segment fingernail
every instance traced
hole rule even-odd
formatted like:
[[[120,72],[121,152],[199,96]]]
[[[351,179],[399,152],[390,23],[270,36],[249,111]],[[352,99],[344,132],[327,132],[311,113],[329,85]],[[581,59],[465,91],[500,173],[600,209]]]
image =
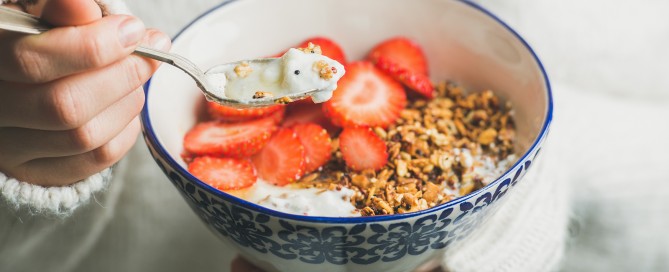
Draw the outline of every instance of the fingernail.
[[[133,18],[129,18],[120,24],[119,29],[119,39],[121,44],[125,47],[133,46],[139,42],[143,38],[145,30],[145,26],[139,19]]]
[[[155,32],[157,33],[153,33],[151,37],[149,42],[151,47],[157,49],[164,50],[162,51],[167,51],[171,46],[171,41],[169,37],[165,34],[161,32]]]

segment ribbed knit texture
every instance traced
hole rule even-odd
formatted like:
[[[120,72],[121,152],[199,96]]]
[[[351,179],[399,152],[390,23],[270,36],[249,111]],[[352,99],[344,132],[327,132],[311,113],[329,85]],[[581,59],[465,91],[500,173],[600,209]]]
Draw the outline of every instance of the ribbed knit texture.
[[[92,194],[96,193],[105,189],[112,172],[110,168],[103,171],[74,184],[69,186],[57,187],[45,187],[19,181],[13,178],[8,177],[4,174],[0,172],[0,195],[8,204],[8,206],[16,210],[25,209],[34,214],[52,214],[58,216],[65,216],[70,214],[81,205],[89,202]]]

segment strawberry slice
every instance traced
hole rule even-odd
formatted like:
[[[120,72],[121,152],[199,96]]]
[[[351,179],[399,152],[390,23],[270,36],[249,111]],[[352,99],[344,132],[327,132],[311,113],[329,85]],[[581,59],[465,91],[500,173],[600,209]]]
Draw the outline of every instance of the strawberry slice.
[[[244,122],[234,123],[223,123],[219,121],[212,121],[200,123],[193,127],[184,137],[184,147],[187,152],[192,155],[203,155],[243,157],[252,155],[258,152],[269,140],[271,136],[277,129],[277,124],[282,112],[278,112],[267,117]]]
[[[252,164],[248,159],[222,158],[205,156],[196,158],[187,166],[190,173],[205,183],[220,190],[235,190],[249,187],[255,183],[257,179],[255,171]]]
[[[407,102],[406,95],[402,86],[396,81],[389,76],[383,73],[370,62],[353,62],[346,67],[347,73],[338,83],[338,87],[330,100],[324,103],[323,108],[325,113],[332,121],[336,125],[344,127],[355,126],[377,126],[386,127],[394,122],[399,116],[402,109],[406,106]]]
[[[286,128],[282,128],[275,134],[260,152],[251,158],[260,178],[273,184],[281,186],[291,183],[299,179],[304,174],[305,164],[305,149],[298,138],[294,130]]]
[[[309,98],[309,102],[292,103],[288,105],[287,104],[286,115],[281,127],[291,127],[298,124],[314,123],[326,129],[330,135],[334,135],[340,131],[340,128],[334,125],[324,113],[322,108],[322,104],[315,104]]]
[[[403,37],[395,37],[381,43],[371,50],[367,58],[383,71],[399,81],[409,88],[428,98],[434,98],[434,88],[428,76],[428,67],[426,57],[421,47],[410,39]]]
[[[370,129],[365,127],[357,127],[355,128],[345,128],[339,136],[339,143],[341,152],[346,165],[352,169],[358,171],[371,169],[374,170],[380,170],[387,162],[388,156],[386,144],[381,138]]]
[[[402,69],[405,69],[413,73],[428,75],[428,66],[426,57],[421,47],[413,41],[405,37],[395,37],[380,43],[371,50],[367,58],[374,63],[376,63],[380,57],[385,57],[388,61],[393,63]]]
[[[391,61],[385,57],[378,57],[375,62],[376,67],[404,84],[405,86],[429,99],[434,98],[435,94],[434,87],[429,77],[423,74],[411,72],[410,70],[400,67],[398,64]]]
[[[347,64],[345,54],[341,46],[336,43],[330,39],[325,37],[313,37],[306,40],[296,48],[304,48],[308,47],[309,42],[310,42],[317,46],[320,46],[323,55],[324,55],[344,65]]]
[[[222,105],[212,102],[207,102],[207,109],[211,117],[218,120],[230,122],[244,121],[245,120],[254,119],[265,116],[283,109],[285,105],[274,105],[265,107],[255,108],[251,108],[239,109],[227,106]]]
[[[310,42],[316,46],[320,46],[322,54],[344,65],[347,64],[345,54],[341,46],[336,43],[330,39],[325,37],[313,37],[304,41],[294,48],[307,48]],[[287,50],[285,50],[281,53],[270,56],[276,58],[283,56]]]
[[[300,124],[293,126],[293,129],[297,135],[299,140],[304,147],[305,151],[305,173],[308,173],[318,169],[326,163],[330,159],[332,151],[331,139],[330,138],[327,131],[322,127],[313,123],[307,123],[305,124]]]

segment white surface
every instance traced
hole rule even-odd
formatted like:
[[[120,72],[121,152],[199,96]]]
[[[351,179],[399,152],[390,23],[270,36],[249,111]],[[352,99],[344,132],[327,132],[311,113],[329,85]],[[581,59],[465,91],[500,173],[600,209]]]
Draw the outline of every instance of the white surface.
[[[557,166],[566,171],[571,185],[572,235],[567,251],[563,271],[669,271],[669,216],[669,120],[669,19],[665,16],[669,10],[669,2],[653,0],[635,1],[617,0],[613,1],[597,0],[591,1],[505,0],[501,1],[479,1],[497,13],[526,37],[542,58],[555,85],[556,113],[554,132],[561,131],[561,137],[550,137],[554,141],[561,141],[561,160]]]

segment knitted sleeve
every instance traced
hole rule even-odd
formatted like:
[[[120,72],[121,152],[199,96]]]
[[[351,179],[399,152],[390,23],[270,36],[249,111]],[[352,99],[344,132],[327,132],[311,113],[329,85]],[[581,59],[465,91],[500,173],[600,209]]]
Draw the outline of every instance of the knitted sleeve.
[[[72,213],[76,208],[89,202],[93,194],[103,191],[106,187],[112,175],[112,169],[108,168],[83,180],[69,186],[55,187],[44,187],[17,180],[0,172],[0,199],[4,200],[9,208],[20,210],[27,210],[34,214],[44,214],[60,216],[66,216]],[[116,13],[129,14],[128,10],[123,1],[117,0],[95,0],[100,6],[104,14],[118,14]],[[33,4],[37,0],[2,0],[1,4],[10,4],[28,5]]]
[[[57,187],[45,187],[23,182],[7,176],[0,172],[0,197],[6,201],[9,207],[16,210],[25,209],[35,214],[51,214],[59,216],[65,216],[70,214],[78,207],[88,202],[93,194],[102,191],[106,186],[111,177],[111,167],[101,172],[69,186]]]

